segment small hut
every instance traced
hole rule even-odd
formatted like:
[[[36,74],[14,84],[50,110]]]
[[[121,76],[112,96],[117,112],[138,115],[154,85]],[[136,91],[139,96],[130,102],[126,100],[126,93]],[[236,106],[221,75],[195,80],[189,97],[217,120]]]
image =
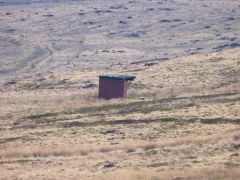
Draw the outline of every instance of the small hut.
[[[135,76],[119,75],[100,75],[99,78],[99,98],[109,99],[114,98],[123,98],[127,97],[127,91],[128,81],[130,80],[134,80],[135,78]]]

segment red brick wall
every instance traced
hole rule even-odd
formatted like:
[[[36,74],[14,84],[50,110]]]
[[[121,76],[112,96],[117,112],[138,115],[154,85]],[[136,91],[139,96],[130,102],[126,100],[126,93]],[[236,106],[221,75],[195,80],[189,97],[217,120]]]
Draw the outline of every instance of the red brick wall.
[[[127,97],[127,88],[128,82],[125,80],[120,80],[110,79],[100,78],[99,81],[99,98],[109,99],[114,98],[122,98]]]

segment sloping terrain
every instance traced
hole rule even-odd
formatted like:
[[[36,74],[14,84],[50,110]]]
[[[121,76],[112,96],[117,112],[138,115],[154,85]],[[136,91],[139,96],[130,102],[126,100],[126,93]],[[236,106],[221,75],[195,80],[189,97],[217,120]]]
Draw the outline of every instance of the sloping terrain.
[[[213,0],[206,1],[176,0],[169,1],[161,0],[137,1],[121,0],[116,2],[109,0],[26,0],[22,1],[18,0],[1,0],[0,5],[0,73],[1,81],[17,81],[41,74],[45,75],[54,72],[71,71],[72,69],[103,68],[118,64],[127,64],[145,60],[164,60],[182,55],[206,52],[239,46],[239,29],[240,5],[238,1],[233,1],[223,0],[219,1]]]
[[[240,121],[240,73],[240,48],[235,48],[203,55],[194,55],[176,58],[166,61],[139,62],[129,66],[117,65],[107,69],[111,73],[126,73],[135,75],[136,79],[129,85],[129,98],[124,100],[118,99],[106,101],[97,99],[98,81],[98,74],[104,73],[105,69],[91,69],[87,72],[77,70],[71,72],[53,73],[49,76],[33,78],[16,83],[1,85],[0,108],[0,130],[1,134],[0,143],[0,160],[1,178],[6,179],[150,179],[234,179],[239,178],[240,154],[240,131],[239,127]],[[138,98],[144,96],[144,101]]]
[[[145,179],[153,180],[162,179],[238,179],[240,175],[240,64],[240,2],[225,0],[120,0],[116,1],[108,0],[0,0],[0,168],[0,179]],[[115,99],[107,101],[98,98],[98,78],[99,74],[123,74],[136,76],[135,80],[129,83],[127,99]]]

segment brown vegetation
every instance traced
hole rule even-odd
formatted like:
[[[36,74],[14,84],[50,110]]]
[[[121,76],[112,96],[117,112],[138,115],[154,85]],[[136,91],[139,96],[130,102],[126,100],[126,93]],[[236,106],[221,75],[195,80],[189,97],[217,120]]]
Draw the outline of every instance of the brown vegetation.
[[[21,89],[17,84],[11,85],[12,91],[9,86],[2,88],[0,105],[1,111],[0,165],[2,178],[9,179],[19,178],[26,179],[42,179],[46,178],[57,179],[152,179],[235,179],[239,176],[238,169],[240,165],[239,157],[240,143],[240,133],[239,129],[240,117],[239,67],[237,63],[240,57],[239,48],[206,55],[196,55],[174,59],[155,65],[134,74],[138,78],[129,86],[129,99],[97,100],[97,86],[86,90],[83,86],[78,91],[73,88],[59,89]],[[97,76],[103,70],[94,70],[88,74],[90,81],[97,85]],[[71,82],[73,78],[84,76],[83,72],[72,72],[65,75]],[[201,79],[198,72],[208,73],[208,78]],[[76,82],[76,86],[80,87],[81,83]],[[221,61],[212,60],[221,57]],[[117,71],[113,66],[112,72]],[[141,101],[139,97],[146,97]],[[117,72],[122,73],[119,67]],[[196,70],[191,70],[193,66]],[[230,71],[225,69],[235,69]],[[157,74],[153,78],[152,74]]]
[[[146,180],[170,179],[174,180],[189,179],[239,179],[240,155],[240,61],[239,26],[239,6],[237,1],[218,0],[198,1],[183,0],[179,1],[104,1],[77,1],[61,0],[37,1],[33,0],[15,1],[1,0],[0,5],[1,24],[0,29],[0,179],[107,179]],[[128,99],[114,99],[106,101],[98,98],[98,78],[99,74],[123,74],[136,76],[135,80],[129,83]]]

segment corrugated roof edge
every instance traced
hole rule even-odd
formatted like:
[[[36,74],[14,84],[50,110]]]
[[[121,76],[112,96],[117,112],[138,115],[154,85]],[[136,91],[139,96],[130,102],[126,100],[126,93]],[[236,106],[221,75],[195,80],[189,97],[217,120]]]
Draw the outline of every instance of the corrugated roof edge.
[[[133,80],[137,77],[133,76],[123,75],[109,74],[105,74],[107,75],[100,75],[99,78],[109,79],[124,80]]]

